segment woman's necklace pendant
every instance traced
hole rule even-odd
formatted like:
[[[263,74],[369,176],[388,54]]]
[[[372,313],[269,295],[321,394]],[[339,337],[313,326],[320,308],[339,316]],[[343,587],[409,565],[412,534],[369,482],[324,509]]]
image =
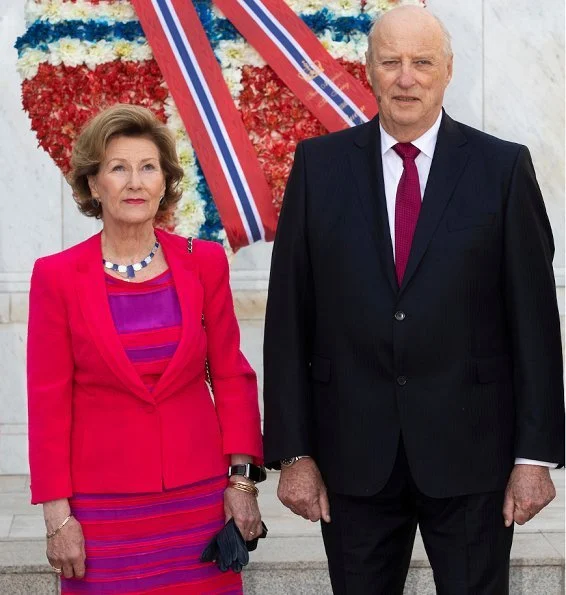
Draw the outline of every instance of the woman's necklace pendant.
[[[113,263],[103,258],[103,264],[105,268],[112,270],[127,278],[124,280],[131,281],[135,278],[135,273],[150,264],[154,257],[160,245],[157,238],[150,254],[146,258],[139,262],[126,265]]]

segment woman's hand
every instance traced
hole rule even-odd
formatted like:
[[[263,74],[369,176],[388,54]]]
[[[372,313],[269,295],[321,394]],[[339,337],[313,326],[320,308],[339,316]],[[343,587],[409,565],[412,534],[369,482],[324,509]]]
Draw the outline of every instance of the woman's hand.
[[[85,574],[85,562],[86,558],[83,533],[80,523],[72,516],[67,523],[52,537],[47,540],[47,557],[50,564],[54,569],[61,569],[64,578],[83,578]],[[49,533],[53,532],[70,513],[67,499],[44,503],[44,513],[47,531]]]
[[[262,533],[261,516],[258,505],[257,499],[254,495],[232,487],[229,484],[224,493],[224,506],[226,521],[233,518],[244,540],[249,541],[254,539]],[[229,480],[231,484],[235,481],[248,483],[253,486],[253,482],[239,476],[235,476]]]

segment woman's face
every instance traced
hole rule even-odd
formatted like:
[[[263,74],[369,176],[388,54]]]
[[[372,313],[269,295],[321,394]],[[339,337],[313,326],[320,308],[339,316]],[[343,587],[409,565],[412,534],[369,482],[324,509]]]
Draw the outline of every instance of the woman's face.
[[[155,143],[147,137],[139,137],[117,136],[108,143],[105,155],[97,174],[88,178],[92,197],[98,199],[102,206],[102,218],[105,224],[133,224],[137,225],[153,221],[159,206],[159,202],[165,191],[165,177],[160,165],[159,150]]]

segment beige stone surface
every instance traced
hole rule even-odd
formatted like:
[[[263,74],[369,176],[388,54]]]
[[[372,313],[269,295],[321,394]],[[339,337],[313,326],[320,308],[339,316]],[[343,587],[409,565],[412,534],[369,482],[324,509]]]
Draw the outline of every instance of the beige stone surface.
[[[47,574],[22,574],[18,575],[8,574],[0,574],[0,594],[5,595],[58,595],[58,582],[56,578]]]
[[[13,514],[0,514],[0,539],[8,539],[13,520]]]
[[[564,532],[547,532],[543,534],[545,538],[563,558],[565,555],[565,536]]]
[[[28,318],[29,300],[29,293],[12,293],[10,296],[10,322],[17,323],[27,323]]]
[[[4,324],[9,322],[10,318],[10,295],[6,293],[0,293],[0,324]]]

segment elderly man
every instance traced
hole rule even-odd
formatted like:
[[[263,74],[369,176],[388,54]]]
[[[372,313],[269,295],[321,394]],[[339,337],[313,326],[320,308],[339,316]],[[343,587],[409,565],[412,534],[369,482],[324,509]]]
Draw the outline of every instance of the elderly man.
[[[452,75],[451,39],[441,23],[423,8],[405,6],[389,11],[371,29],[366,69],[379,106],[379,117],[361,126],[301,143],[297,149],[274,246],[265,333],[265,460],[280,468],[279,498],[293,511],[312,521],[323,520],[322,529],[335,594],[402,594],[418,524],[440,594],[507,594],[513,523],[524,524],[553,499],[555,493],[548,469],[563,461],[564,421],[561,343],[552,262],[555,246],[528,150],[453,121],[442,109],[443,95]]]

